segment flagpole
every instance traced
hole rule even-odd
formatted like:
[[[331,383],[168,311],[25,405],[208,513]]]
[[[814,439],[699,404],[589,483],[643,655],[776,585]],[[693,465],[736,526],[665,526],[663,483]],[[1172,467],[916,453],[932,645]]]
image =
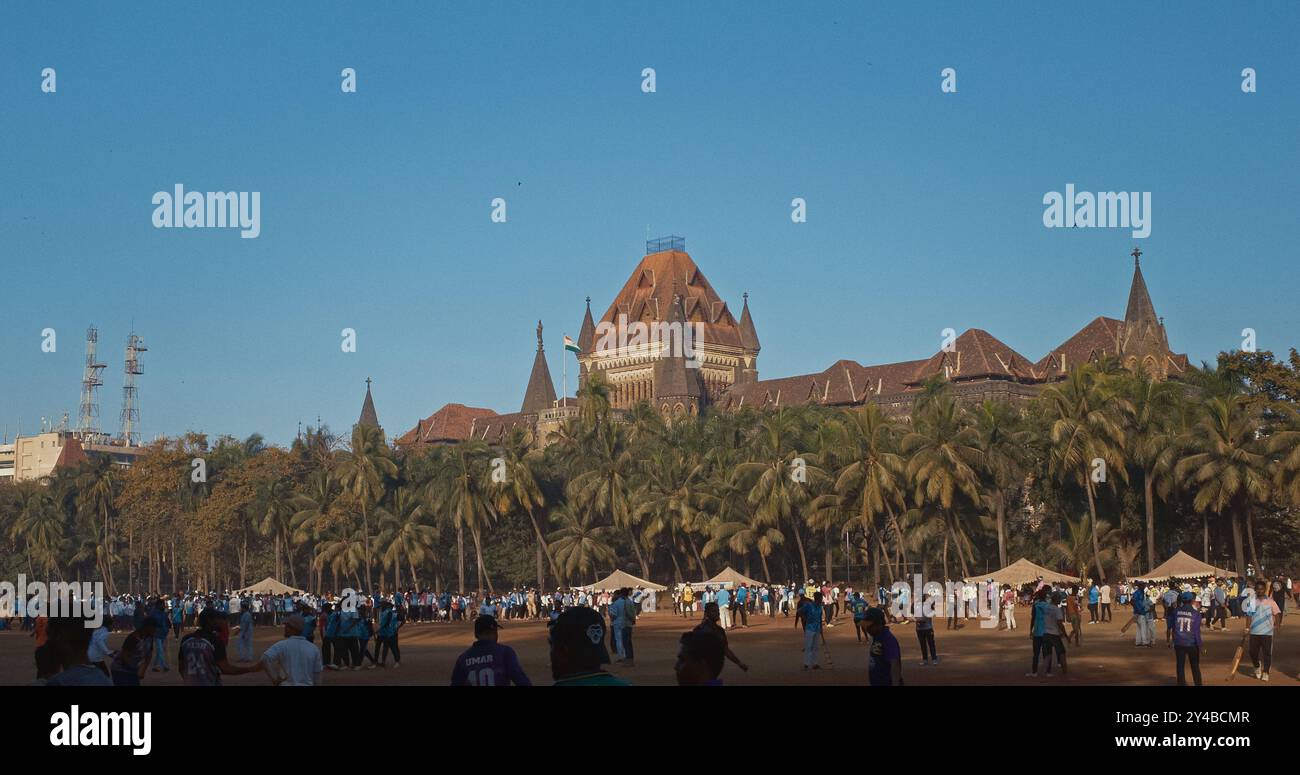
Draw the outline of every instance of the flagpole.
[[[562,359],[563,387],[563,392],[561,397],[562,401],[561,405],[567,407],[567,355],[564,355]],[[567,346],[562,347],[562,352],[568,352]]]

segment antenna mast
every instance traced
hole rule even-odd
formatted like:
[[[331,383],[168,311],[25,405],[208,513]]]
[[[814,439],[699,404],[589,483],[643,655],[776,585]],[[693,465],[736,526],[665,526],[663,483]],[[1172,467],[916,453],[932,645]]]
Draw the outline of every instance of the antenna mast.
[[[135,377],[143,373],[139,364],[139,354],[148,350],[142,338],[131,332],[126,350],[124,374],[123,401],[120,420],[121,427],[119,438],[127,446],[136,446],[139,442],[139,430],[140,418]]]
[[[88,442],[98,441],[98,437],[102,435],[99,426],[98,388],[103,385],[102,371],[106,368],[106,364],[98,362],[97,355],[98,329],[91,325],[86,332],[86,359],[83,374],[79,421],[77,429],[79,435]]]

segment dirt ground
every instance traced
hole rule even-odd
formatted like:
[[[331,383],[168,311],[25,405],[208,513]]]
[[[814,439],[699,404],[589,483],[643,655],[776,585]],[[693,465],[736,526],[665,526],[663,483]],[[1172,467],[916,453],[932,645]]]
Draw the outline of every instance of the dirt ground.
[[[974,619],[959,630],[948,630],[944,621],[935,622],[940,665],[922,667],[912,624],[892,627],[902,646],[904,682],[914,685],[1026,685],[1031,684],[1174,685],[1174,652],[1164,645],[1164,622],[1156,622],[1157,645],[1148,649],[1134,646],[1134,628],[1121,637],[1119,630],[1127,616],[1102,624],[1082,624],[1082,646],[1067,646],[1069,676],[1029,678],[1030,640],[1026,628],[1028,608],[1019,608],[1020,629],[1015,632],[982,630]],[[826,633],[829,649],[823,652],[820,671],[802,671],[802,636],[794,628],[793,618],[752,616],[749,628],[730,631],[731,649],[751,667],[747,674],[728,662],[721,677],[727,685],[866,685],[866,651],[849,619],[841,618]],[[454,658],[474,640],[469,624],[428,624],[405,625],[399,638],[404,659],[400,668],[351,671],[325,671],[325,685],[447,685]],[[679,633],[699,622],[660,612],[641,616],[634,633],[635,666],[610,665],[610,671],[640,685],[675,684],[673,670]],[[1300,617],[1290,610],[1275,641],[1270,684],[1263,684],[1252,677],[1248,655],[1231,686],[1300,686]],[[538,686],[551,683],[545,625],[539,622],[508,621],[501,631],[501,641],[516,649],[526,673]],[[0,631],[0,685],[28,684],[34,676],[31,639],[23,631]],[[1242,627],[1239,620],[1226,632],[1207,632],[1201,666],[1205,685],[1224,685]],[[168,639],[172,672],[147,674],[145,685],[181,685],[175,669],[176,640]],[[253,648],[257,654],[281,636],[281,628],[258,627]],[[268,679],[260,673],[226,678],[228,685],[266,685]],[[116,633],[110,641],[115,648],[125,636]]]

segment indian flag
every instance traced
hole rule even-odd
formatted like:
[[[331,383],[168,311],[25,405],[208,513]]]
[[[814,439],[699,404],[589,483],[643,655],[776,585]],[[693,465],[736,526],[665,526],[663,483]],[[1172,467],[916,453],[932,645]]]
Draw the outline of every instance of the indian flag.
[[[566,334],[563,338],[564,344],[564,349],[575,353],[580,353],[580,349],[576,342],[568,336]]]

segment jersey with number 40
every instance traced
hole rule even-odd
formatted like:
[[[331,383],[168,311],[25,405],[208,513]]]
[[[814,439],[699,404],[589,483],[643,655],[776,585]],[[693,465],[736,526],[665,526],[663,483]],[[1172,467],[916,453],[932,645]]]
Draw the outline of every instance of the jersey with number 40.
[[[451,680],[452,686],[507,686],[513,684],[519,686],[531,686],[531,682],[521,668],[515,651],[508,646],[493,642],[479,640],[457,658]]]

